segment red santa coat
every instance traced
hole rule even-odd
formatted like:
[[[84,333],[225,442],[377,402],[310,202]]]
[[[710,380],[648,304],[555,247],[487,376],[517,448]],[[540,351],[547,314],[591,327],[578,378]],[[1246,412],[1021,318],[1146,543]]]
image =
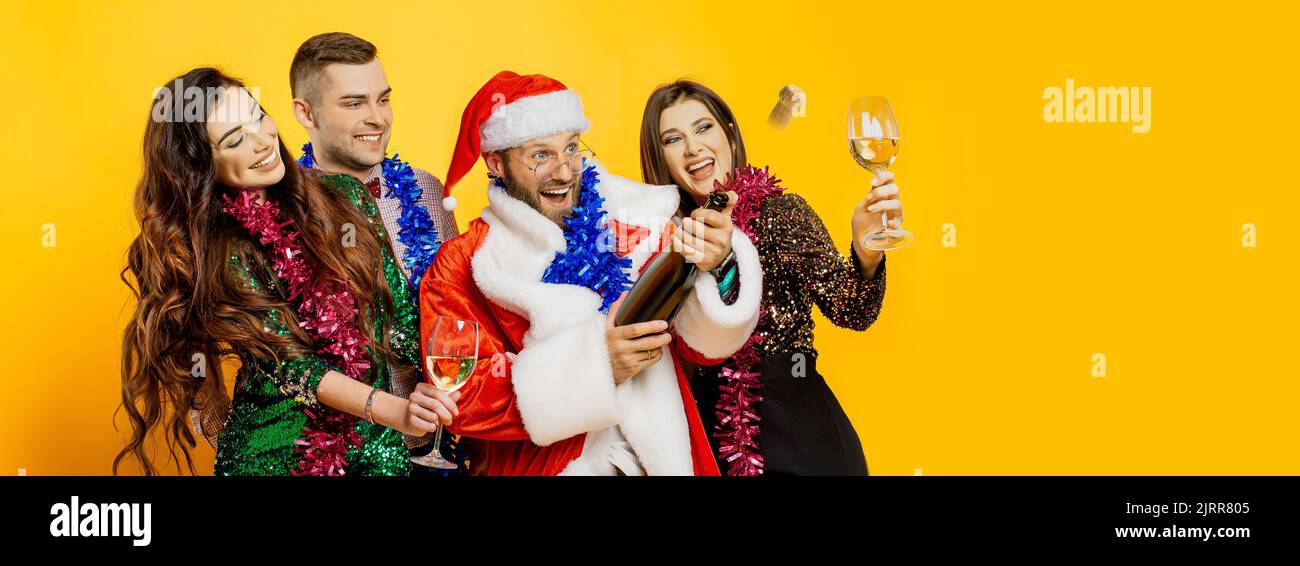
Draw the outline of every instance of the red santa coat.
[[[488,475],[601,475],[615,473],[610,460],[611,440],[626,439],[647,475],[718,475],[718,469],[680,362],[712,364],[728,357],[744,343],[756,325],[761,291],[761,271],[756,250],[744,234],[734,230],[732,243],[740,270],[740,297],[731,305],[724,305],[711,275],[703,272],[672,326],[673,341],[659,361],[623,383],[614,385],[605,338],[606,316],[597,311],[601,297],[583,286],[541,283],[542,273],[565,245],[562,229],[539,213],[496,187],[489,187],[489,204],[466,232],[443,245],[420,287],[422,342],[426,342],[436,316],[476,321],[480,326],[479,364],[461,391],[458,416],[448,430],[463,437],[463,445],[476,473]],[[636,277],[657,248],[660,234],[678,206],[678,192],[674,186],[649,186],[611,175],[598,165],[600,180],[596,185],[611,219],[649,232],[629,253]],[[513,363],[504,354],[515,353]]]

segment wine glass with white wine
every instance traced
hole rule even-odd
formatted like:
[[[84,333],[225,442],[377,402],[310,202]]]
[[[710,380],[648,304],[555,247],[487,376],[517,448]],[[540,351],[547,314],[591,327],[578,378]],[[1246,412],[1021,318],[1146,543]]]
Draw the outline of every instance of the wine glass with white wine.
[[[889,102],[882,96],[865,96],[853,101],[848,110],[847,133],[851,154],[860,166],[875,174],[885,170],[893,163],[899,150],[899,134],[897,122]],[[893,228],[889,226],[887,214],[882,211],[882,225],[881,229],[864,237],[861,242],[864,248],[881,251],[899,249],[914,240],[914,235],[898,226]]]
[[[477,360],[478,338],[478,326],[475,322],[439,317],[434,322],[425,354],[425,371],[428,382],[438,389],[451,393],[463,386],[474,372]],[[411,458],[412,462],[431,468],[446,469],[456,469],[458,465],[447,460],[440,454],[443,426],[438,426],[433,441],[433,448],[427,455]]]

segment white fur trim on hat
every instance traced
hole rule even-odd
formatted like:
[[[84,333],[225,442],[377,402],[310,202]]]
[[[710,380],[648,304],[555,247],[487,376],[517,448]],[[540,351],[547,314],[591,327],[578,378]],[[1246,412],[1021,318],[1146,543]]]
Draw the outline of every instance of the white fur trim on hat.
[[[590,124],[584,114],[581,102],[577,94],[569,90],[563,90],[522,98],[497,108],[481,127],[481,150],[486,153],[519,146],[530,140],[570,131],[585,132]]]

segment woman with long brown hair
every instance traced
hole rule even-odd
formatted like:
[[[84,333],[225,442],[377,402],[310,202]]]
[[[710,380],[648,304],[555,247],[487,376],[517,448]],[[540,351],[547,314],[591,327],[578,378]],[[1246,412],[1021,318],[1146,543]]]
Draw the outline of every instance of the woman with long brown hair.
[[[881,229],[881,210],[888,214],[891,228],[901,222],[902,208],[892,174],[885,172],[873,179],[871,192],[859,202],[852,215],[853,240],[851,257],[845,258],[838,250],[820,218],[800,195],[786,192],[766,169],[750,168],[737,120],[720,95],[693,81],[682,80],[658,87],[649,97],[644,112],[640,140],[642,173],[646,183],[679,186],[684,216],[705,202],[719,181],[736,193],[731,222],[755,241],[763,271],[763,297],[758,327],[748,343],[721,366],[698,368],[691,384],[703,418],[716,432],[711,436],[720,466],[729,475],[788,474],[815,475],[867,475],[865,456],[856,431],[815,366],[817,351],[813,346],[813,303],[836,325],[861,331],[876,321],[886,287],[884,254],[861,246],[862,237]]]
[[[123,278],[139,301],[123,335],[122,405],[133,428],[126,446],[113,463],[114,473],[125,459],[136,458],[145,474],[157,473],[148,442],[160,428],[178,472],[183,458],[192,474],[195,429],[218,447],[214,471],[219,475],[397,475],[409,473],[408,455],[400,433],[419,435],[452,421],[456,399],[425,384],[406,400],[387,393],[390,372],[414,371],[419,364],[417,313],[387,241],[372,198],[356,178],[345,175],[309,177],[296,167],[272,120],[238,80],[211,68],[197,68],[165,84],[155,97],[144,135],[144,170],[135,192],[135,213],[142,229],[130,246]],[[221,365],[237,358],[239,365],[232,398],[227,392]]]

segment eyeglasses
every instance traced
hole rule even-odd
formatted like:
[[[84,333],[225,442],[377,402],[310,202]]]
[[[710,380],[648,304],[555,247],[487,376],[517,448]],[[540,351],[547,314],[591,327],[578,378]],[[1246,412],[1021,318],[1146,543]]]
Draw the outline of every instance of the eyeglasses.
[[[595,152],[589,149],[584,142],[580,140],[575,144],[571,146],[572,150],[567,150],[562,158],[547,151],[539,151],[534,154],[545,154],[545,157],[530,157],[519,161],[531,170],[539,183],[545,183],[553,179],[561,167],[567,166],[571,174],[581,173],[584,159],[591,159],[596,156]],[[577,149],[580,144],[583,149]]]

